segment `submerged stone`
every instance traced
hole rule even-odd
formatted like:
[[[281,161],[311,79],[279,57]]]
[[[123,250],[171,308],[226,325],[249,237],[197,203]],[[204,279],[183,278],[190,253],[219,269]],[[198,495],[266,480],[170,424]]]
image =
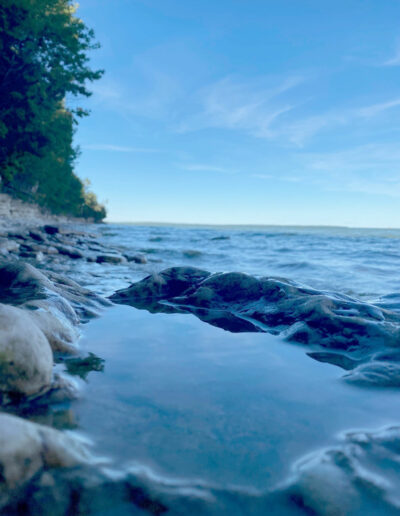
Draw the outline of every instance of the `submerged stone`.
[[[212,273],[191,267],[174,267],[147,277],[125,289],[118,291],[109,298],[116,303],[127,304],[152,311],[176,311],[192,313],[204,321],[230,331],[265,331],[305,345],[333,350],[335,354],[323,353],[311,355],[314,359],[332,363],[349,370],[371,360],[372,351],[400,347],[400,315],[393,311],[363,302],[345,295],[312,289],[281,278],[255,277],[242,273]],[[386,371],[384,383],[393,385],[395,373],[391,372],[388,380],[387,368],[379,366]],[[373,374],[363,376],[372,380]]]

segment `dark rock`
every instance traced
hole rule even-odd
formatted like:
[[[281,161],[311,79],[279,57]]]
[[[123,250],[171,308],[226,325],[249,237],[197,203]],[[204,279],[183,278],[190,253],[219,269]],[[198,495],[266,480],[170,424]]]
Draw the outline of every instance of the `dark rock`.
[[[241,273],[209,273],[200,269],[176,267],[148,277],[112,295],[110,299],[116,303],[128,304],[151,311],[165,311],[165,305],[170,310],[192,313],[204,321],[231,331],[265,331],[308,346],[325,348],[325,351],[311,353],[312,358],[337,365],[347,370],[354,370],[354,374],[348,375],[347,379],[352,382],[399,386],[400,370],[396,364],[382,364],[383,358],[372,359],[373,354],[384,349],[400,348],[400,314],[339,294],[314,290],[280,278],[257,278]],[[398,358],[389,357],[388,361],[399,362],[400,352]],[[326,348],[335,352],[327,352]]]
[[[73,259],[81,259],[85,257],[83,253],[79,250],[69,246],[61,245],[57,245],[57,243],[54,247],[56,248],[59,254],[67,256]]]
[[[119,290],[109,298],[114,302],[119,303],[129,304],[130,300],[136,300],[143,299],[154,300],[169,299],[182,294],[190,288],[194,287],[210,276],[209,272],[191,267],[175,267],[164,270],[160,273],[149,276],[125,289]]]
[[[105,263],[116,264],[123,263],[127,260],[123,256],[114,254],[103,254],[97,256],[96,261],[98,263]]]
[[[58,226],[50,225],[45,225],[43,228],[46,233],[50,235],[53,235],[59,233],[59,228]]]
[[[29,236],[33,239],[39,242],[44,242],[46,239],[44,235],[39,231],[34,230],[30,230],[29,232]]]

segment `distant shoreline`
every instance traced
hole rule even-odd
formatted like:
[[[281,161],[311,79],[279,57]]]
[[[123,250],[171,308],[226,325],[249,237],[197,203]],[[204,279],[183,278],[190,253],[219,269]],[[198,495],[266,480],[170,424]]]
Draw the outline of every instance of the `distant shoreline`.
[[[230,229],[259,229],[263,228],[284,229],[295,229],[297,230],[306,229],[349,230],[400,230],[400,227],[372,227],[368,226],[362,227],[358,226],[314,225],[304,225],[264,224],[222,224],[200,223],[167,222],[147,221],[133,221],[135,222],[106,220],[102,223],[109,224],[138,226],[175,227],[211,228],[215,229],[219,228]]]

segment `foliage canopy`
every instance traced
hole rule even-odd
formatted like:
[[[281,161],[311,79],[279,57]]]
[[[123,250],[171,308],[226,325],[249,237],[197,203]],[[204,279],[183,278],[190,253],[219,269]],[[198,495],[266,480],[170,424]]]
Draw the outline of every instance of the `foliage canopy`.
[[[68,0],[2,0],[0,4],[0,175],[4,189],[20,197],[35,201],[56,213],[63,213],[76,216],[90,216],[100,221],[105,215],[105,209],[98,204],[93,194],[86,192],[84,184],[72,171],[78,152],[73,146],[74,125],[80,117],[85,116],[89,113],[81,107],[73,109],[67,107],[65,101],[67,96],[91,96],[86,83],[99,79],[103,71],[90,69],[88,52],[98,47],[94,40],[94,34],[75,14],[76,7]]]

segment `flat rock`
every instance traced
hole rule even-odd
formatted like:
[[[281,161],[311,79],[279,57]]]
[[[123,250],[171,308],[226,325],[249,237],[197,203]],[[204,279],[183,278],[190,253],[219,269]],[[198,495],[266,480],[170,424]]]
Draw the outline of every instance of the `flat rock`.
[[[98,263],[106,263],[117,264],[126,262],[126,258],[120,255],[112,254],[102,254],[97,256],[96,261]]]

